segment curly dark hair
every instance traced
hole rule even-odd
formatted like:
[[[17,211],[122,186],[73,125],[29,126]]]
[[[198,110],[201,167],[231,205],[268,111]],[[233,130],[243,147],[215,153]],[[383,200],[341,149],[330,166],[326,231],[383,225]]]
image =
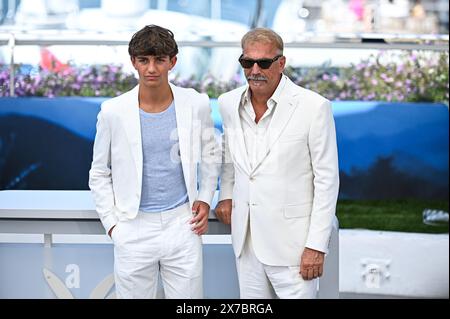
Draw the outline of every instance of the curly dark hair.
[[[168,56],[171,58],[177,55],[178,51],[178,47],[175,41],[173,32],[165,28],[155,25],[147,25],[133,35],[129,43],[128,51],[131,57],[144,56],[150,55],[155,56]]]

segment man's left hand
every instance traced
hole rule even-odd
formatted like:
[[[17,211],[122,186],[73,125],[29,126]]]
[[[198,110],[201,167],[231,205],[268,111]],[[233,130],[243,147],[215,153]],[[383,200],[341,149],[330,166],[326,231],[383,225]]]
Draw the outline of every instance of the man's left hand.
[[[311,249],[305,247],[305,248],[301,257],[300,266],[300,274],[304,280],[311,280],[318,277],[322,276],[323,271],[324,257],[325,254],[323,252]]]
[[[207,203],[200,201],[195,201],[192,208],[192,212],[194,216],[191,220],[189,224],[194,224],[192,228],[193,232],[197,234],[198,235],[202,235],[207,232],[208,228],[208,219],[210,208],[210,207]]]

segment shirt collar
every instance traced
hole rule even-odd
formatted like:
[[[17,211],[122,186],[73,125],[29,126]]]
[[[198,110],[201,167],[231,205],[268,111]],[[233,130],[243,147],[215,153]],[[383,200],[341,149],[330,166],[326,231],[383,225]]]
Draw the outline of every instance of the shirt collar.
[[[283,73],[281,76],[281,79],[275,91],[269,100],[273,100],[274,102],[278,104],[280,100],[280,97],[285,86],[286,82],[286,77]]]

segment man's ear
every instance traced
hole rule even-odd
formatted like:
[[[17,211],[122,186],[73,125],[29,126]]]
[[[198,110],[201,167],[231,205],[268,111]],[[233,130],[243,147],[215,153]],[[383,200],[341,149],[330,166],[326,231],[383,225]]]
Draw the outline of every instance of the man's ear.
[[[283,56],[279,58],[280,62],[280,65],[281,71],[284,71],[286,64],[286,58],[287,57]]]
[[[177,61],[177,56],[173,56],[175,57],[170,58],[171,66],[170,70],[176,65]]]
[[[135,63],[136,61],[136,57],[132,56],[130,58],[132,64],[135,69],[136,69]]]

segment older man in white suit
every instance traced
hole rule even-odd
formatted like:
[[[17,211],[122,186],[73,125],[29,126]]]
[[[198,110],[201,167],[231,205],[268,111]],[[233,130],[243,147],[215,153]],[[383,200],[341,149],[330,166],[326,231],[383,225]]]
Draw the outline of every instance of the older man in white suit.
[[[241,298],[314,298],[317,291],[317,278],[322,275],[324,259],[328,249],[339,186],[337,147],[334,122],[330,102],[318,94],[293,84],[283,73],[286,61],[283,55],[283,42],[280,36],[270,29],[258,28],[248,32],[241,40],[243,52],[239,60],[249,84],[219,96],[219,106],[224,128],[224,152],[219,201],[215,211],[219,219],[225,223],[231,223],[233,247],[235,251]]]

